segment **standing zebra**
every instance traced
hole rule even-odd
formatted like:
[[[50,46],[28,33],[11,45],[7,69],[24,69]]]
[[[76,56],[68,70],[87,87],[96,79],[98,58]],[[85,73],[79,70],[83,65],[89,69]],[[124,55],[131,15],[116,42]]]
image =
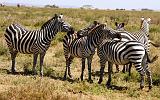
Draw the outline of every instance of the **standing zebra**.
[[[119,23],[115,22],[116,30],[121,31],[125,31],[124,26],[126,24],[122,23]],[[122,71],[123,73],[126,68],[128,68],[128,63],[127,65],[123,65],[123,69]],[[116,72],[119,72],[119,67],[120,66],[116,65]],[[129,69],[127,69],[127,70],[128,70]]]
[[[100,84],[101,83],[103,79],[103,75],[106,61],[108,61],[108,81],[106,85],[110,87],[111,83],[111,79],[112,67],[113,63],[116,64],[120,65],[124,65],[127,64],[132,63],[134,64],[136,69],[139,73],[141,77],[140,88],[142,89],[144,86],[144,76],[146,71],[146,73],[148,78],[149,84],[149,89],[153,88],[152,87],[152,80],[150,70],[149,72],[147,61],[151,63],[155,60],[149,61],[148,54],[145,49],[144,44],[141,43],[137,41],[116,41],[112,40],[104,43],[98,49],[98,55],[100,59],[100,67],[101,65],[100,74],[100,78],[98,83]]]
[[[83,75],[85,67],[85,58],[87,58],[88,62],[88,78],[89,82],[92,82],[91,75],[91,64],[94,53],[95,55],[95,50],[99,44],[100,43],[102,42],[104,38],[109,37],[113,37],[113,35],[107,34],[110,32],[105,32],[103,31],[105,27],[105,24],[100,24],[90,31],[88,35],[78,39],[75,39],[75,40],[71,42],[71,43],[67,48],[67,46],[65,42],[67,41],[64,41],[64,50],[66,62],[66,67],[64,75],[64,79],[66,79],[67,73],[68,71],[68,75],[71,77],[70,69],[70,65],[72,61],[74,58],[75,57],[82,58],[82,67],[81,80],[83,80]]]
[[[141,21],[140,31],[131,33],[132,32],[125,32],[124,29],[124,23],[119,23],[121,24],[116,23],[115,26],[116,24],[116,29],[122,31],[121,36],[123,37],[121,38],[126,38],[126,41],[128,37],[128,39],[129,40],[135,40],[140,42],[144,44],[145,46],[145,48],[147,51],[149,55],[149,50],[150,44],[151,44],[156,47],[157,46],[159,46],[148,39],[150,38],[148,37],[149,35],[149,24],[151,19],[150,18],[146,19],[145,20],[142,16]],[[125,72],[127,69],[129,72],[129,77],[131,74],[130,70],[131,72],[131,65],[132,67],[131,63],[128,67],[126,64],[126,66],[124,65],[122,72]],[[120,67],[116,66],[116,69],[119,70],[119,68]],[[129,38],[130,37],[131,37],[131,35],[135,38]],[[123,33],[124,32],[126,33]]]
[[[57,16],[59,15],[55,14],[55,16],[42,25],[41,29],[39,30],[31,30],[33,31],[27,30],[21,26],[17,24],[12,24],[6,28],[5,39],[7,43],[11,56],[12,61],[12,65],[11,72],[14,73],[16,72],[15,65],[15,59],[18,52],[26,54],[33,54],[33,73],[36,74],[36,66],[38,54],[40,54],[40,75],[43,76],[43,63],[44,57],[48,48],[49,48],[51,42],[55,36],[59,31],[66,32],[70,29],[70,25],[64,22],[61,17],[64,15]]]
[[[93,24],[92,24],[87,27],[82,29],[77,32],[74,32],[76,31],[72,28],[70,29],[64,37],[63,41],[63,45],[64,53],[66,60],[66,65],[68,63],[67,58],[68,60],[68,55],[70,46],[73,41],[75,41],[75,40],[88,35],[89,34],[89,30],[90,31],[94,28],[100,24],[96,21],[94,21]],[[70,66],[68,66],[68,73],[69,77],[71,77],[70,68]],[[66,76],[63,78],[66,79]],[[69,62],[71,63],[70,60]],[[83,60],[85,60],[84,58]]]

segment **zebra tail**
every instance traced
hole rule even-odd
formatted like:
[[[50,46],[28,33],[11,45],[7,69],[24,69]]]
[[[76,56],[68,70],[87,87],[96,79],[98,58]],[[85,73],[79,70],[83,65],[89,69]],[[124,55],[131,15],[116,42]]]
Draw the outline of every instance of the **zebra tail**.
[[[157,44],[152,41],[150,43],[155,47],[160,47],[160,44]]]
[[[151,59],[149,57],[148,53],[146,52],[147,57],[147,61],[148,63],[152,63],[158,59],[158,56],[157,55],[155,56]]]

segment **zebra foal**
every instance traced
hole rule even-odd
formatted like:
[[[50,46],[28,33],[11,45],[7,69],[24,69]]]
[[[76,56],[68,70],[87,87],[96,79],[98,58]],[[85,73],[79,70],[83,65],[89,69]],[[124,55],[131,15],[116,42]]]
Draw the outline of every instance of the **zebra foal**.
[[[37,58],[40,53],[40,76],[43,76],[43,62],[45,54],[49,47],[51,42],[57,33],[61,31],[64,32],[66,32],[70,30],[70,25],[67,23],[63,21],[62,16],[64,15],[59,15],[59,17],[56,13],[55,16],[42,25],[41,29],[37,30],[28,30],[24,28],[18,24],[13,24],[9,25],[6,29],[6,33],[4,34],[5,38],[6,41],[11,55],[12,63],[11,72],[14,73],[16,72],[15,65],[15,59],[18,52],[25,54],[33,54],[33,74],[36,74],[36,68]]]

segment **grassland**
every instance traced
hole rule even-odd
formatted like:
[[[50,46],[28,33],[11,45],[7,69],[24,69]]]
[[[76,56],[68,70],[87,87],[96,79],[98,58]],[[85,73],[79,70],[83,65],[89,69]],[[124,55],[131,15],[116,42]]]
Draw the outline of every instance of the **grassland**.
[[[114,28],[114,21],[127,23],[128,18],[129,20],[126,26],[126,30],[131,31],[137,31],[140,26],[140,19],[142,15],[147,18],[150,17],[152,22],[150,29],[150,39],[156,43],[160,43],[160,12],[142,11],[119,11],[93,10],[71,9],[36,8],[32,8],[22,7],[19,8],[15,7],[1,7],[0,10],[0,63],[0,100],[63,100],[80,100],[78,99],[87,100],[123,100],[138,100],[160,100],[160,69],[159,65],[160,59],[157,60],[154,64],[150,64],[149,66],[152,72],[154,85],[152,91],[146,92],[148,91],[147,82],[144,90],[139,90],[139,76],[137,72],[133,69],[131,77],[128,77],[128,74],[120,73],[114,73],[112,83],[117,87],[114,89],[106,89],[105,85],[107,78],[107,73],[105,75],[103,83],[101,85],[97,84],[99,78],[98,73],[100,68],[99,63],[99,58],[95,54],[93,61],[92,72],[93,84],[88,83],[87,80],[81,82],[79,79],[81,71],[81,60],[76,58],[73,62],[71,69],[74,78],[66,81],[62,81],[63,76],[65,67],[65,59],[63,53],[62,39],[65,33],[59,33],[56,37],[52,42],[51,46],[47,52],[44,63],[44,72],[45,76],[41,79],[37,74],[36,78],[29,74],[32,68],[32,55],[18,54],[16,61],[16,67],[18,72],[21,72],[17,75],[13,75],[9,73],[11,64],[11,59],[3,36],[6,27],[12,23],[18,23],[22,25],[26,28],[31,30],[34,29],[39,29],[42,24],[50,18],[56,13],[64,13],[64,19],[78,30],[90,24],[95,20],[102,22],[107,22],[108,25]],[[159,49],[151,46],[151,52],[150,56],[152,57],[156,55],[160,56]],[[87,68],[86,66],[85,77],[86,80],[88,76],[87,73]],[[39,63],[36,68],[39,72]],[[107,68],[106,68],[105,72],[107,72]]]

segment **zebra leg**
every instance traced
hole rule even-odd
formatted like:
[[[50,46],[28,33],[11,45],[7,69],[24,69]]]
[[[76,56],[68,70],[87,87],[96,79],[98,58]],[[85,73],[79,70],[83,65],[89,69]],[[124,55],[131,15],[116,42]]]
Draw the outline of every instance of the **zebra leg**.
[[[140,85],[140,89],[143,89],[144,87],[144,79],[145,73],[143,69],[140,73],[141,79]]]
[[[85,58],[82,58],[82,68],[81,77],[81,81],[83,81],[83,77],[85,66]]]
[[[126,65],[123,65],[123,67],[122,72],[125,73],[126,71]]]
[[[63,80],[66,80],[67,76],[68,67],[69,63],[68,65],[69,61],[69,60],[70,59],[66,58],[66,67],[64,75]]]
[[[66,67],[64,75],[63,80],[66,80],[67,76],[67,72],[68,66],[67,67],[68,63],[67,65],[68,61],[67,59],[66,62]]]
[[[149,85],[149,89],[152,89],[152,80],[151,73],[148,68],[148,67],[147,65],[146,72]]]
[[[144,87],[144,78],[145,72],[143,67],[144,63],[144,59],[142,62],[137,61],[139,62],[135,61],[133,62],[137,71],[139,72],[141,78],[140,85],[140,89],[143,89]],[[136,62],[136,63],[135,64],[135,62]]]
[[[104,73],[105,64],[101,64],[100,73],[100,78],[98,82],[98,85],[99,83],[100,85],[103,80],[103,75],[104,77],[103,73]]]
[[[129,66],[126,66],[130,68],[128,68],[129,76],[131,76],[131,71],[132,63],[130,63]]]
[[[70,66],[74,58],[75,57],[70,56],[68,64],[68,74],[71,79],[72,77],[70,69]]]
[[[91,55],[91,56],[87,58],[88,64],[88,81],[91,83],[93,83],[93,81],[91,77],[91,65],[93,57],[93,55]]]
[[[98,82],[98,84],[101,84],[102,80],[103,82],[103,77],[105,65],[106,63],[106,58],[105,60],[102,56],[100,59],[100,68],[101,66],[100,71],[100,78]]]
[[[13,74],[16,73],[15,63],[15,59],[18,52],[16,51],[12,51],[11,53],[12,65],[11,71]]]
[[[106,84],[108,88],[111,86],[111,80],[112,68],[113,64],[110,62],[108,62],[108,80]]]
[[[70,65],[73,59],[74,58],[70,56],[68,59],[68,57],[64,57],[66,58],[66,67],[64,75],[63,80],[66,80],[67,76],[67,70],[70,78],[71,76],[72,78],[70,70]]]
[[[33,67],[32,72],[33,70],[33,75],[36,75],[37,74],[36,69],[37,60],[38,54],[33,54]]]
[[[43,77],[43,65],[44,57],[46,53],[47,52],[44,52],[40,54],[40,76]]]
[[[119,70],[119,65],[116,64],[116,71],[118,74]],[[112,72],[113,72],[113,71],[112,70]]]
[[[152,81],[151,72],[148,67],[148,63],[146,63],[146,68],[145,69],[148,81],[149,85],[149,89],[152,89]]]

